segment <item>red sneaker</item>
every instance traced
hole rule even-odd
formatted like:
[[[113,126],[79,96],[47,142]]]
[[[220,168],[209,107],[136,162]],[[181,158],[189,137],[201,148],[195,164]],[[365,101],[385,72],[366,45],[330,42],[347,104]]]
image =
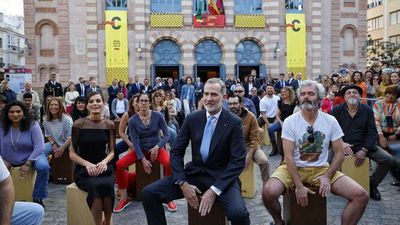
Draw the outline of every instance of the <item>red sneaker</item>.
[[[168,210],[168,211],[172,212],[176,212],[177,211],[177,207],[175,203],[173,202],[175,201],[172,201],[167,204],[163,204],[166,206]]]
[[[114,209],[114,211],[113,209],[114,213],[118,213],[123,211],[125,208],[131,204],[131,200],[128,198],[124,200],[120,200],[117,205]]]

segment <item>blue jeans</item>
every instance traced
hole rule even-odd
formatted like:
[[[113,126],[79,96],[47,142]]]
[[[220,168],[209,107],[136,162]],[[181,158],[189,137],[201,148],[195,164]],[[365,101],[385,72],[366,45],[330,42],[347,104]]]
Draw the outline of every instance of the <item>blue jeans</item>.
[[[36,203],[26,202],[15,202],[13,211],[12,216],[12,225],[40,225],[44,216],[44,208],[40,205]]]
[[[280,123],[277,121],[276,121],[268,127],[268,132],[270,140],[271,141],[275,141],[275,133],[276,131],[280,131],[282,129]]]
[[[33,199],[42,199],[47,198],[48,193],[47,192],[47,188],[50,168],[47,157],[52,151],[51,145],[50,143],[46,143],[45,145],[45,149],[41,156],[34,162],[34,167],[37,172],[37,174],[34,188],[33,193]]]

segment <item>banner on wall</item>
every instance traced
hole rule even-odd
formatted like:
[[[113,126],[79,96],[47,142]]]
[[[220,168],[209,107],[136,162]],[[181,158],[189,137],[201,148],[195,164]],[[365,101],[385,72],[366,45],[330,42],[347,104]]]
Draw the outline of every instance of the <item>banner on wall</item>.
[[[106,50],[106,84],[110,85],[113,79],[122,80],[127,83],[128,79],[128,54],[127,31],[127,11],[106,10],[105,13],[106,18],[105,25],[105,30],[106,36],[105,40]]]
[[[306,30],[305,15],[300,13],[286,13],[286,26],[287,44],[286,42],[287,50],[287,73],[294,73],[295,75],[301,72],[304,80],[306,77]]]
[[[197,28],[206,27],[224,27],[225,25],[225,14],[223,0],[193,0],[193,3],[195,15],[193,17],[193,26]]]

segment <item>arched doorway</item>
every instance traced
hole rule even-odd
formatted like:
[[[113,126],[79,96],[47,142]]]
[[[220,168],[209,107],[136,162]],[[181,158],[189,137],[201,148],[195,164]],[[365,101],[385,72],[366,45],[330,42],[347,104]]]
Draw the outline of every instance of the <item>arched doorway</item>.
[[[169,39],[165,39],[157,42],[154,46],[152,52],[153,62],[154,62],[151,66],[152,80],[154,81],[156,77],[160,77],[164,79],[171,77],[175,80],[181,79],[183,72],[183,67],[180,63],[181,57],[181,49],[179,45],[174,41]]]
[[[237,45],[236,52],[236,57],[237,63],[235,66],[235,73],[236,77],[243,81],[244,77],[245,77],[251,74],[251,70],[256,70],[256,77],[263,79],[266,75],[266,68],[265,64],[261,64],[262,51],[259,45],[255,42],[251,40],[243,40]]]
[[[221,63],[222,59],[222,50],[220,45],[213,40],[209,39],[205,39],[200,42],[196,47],[195,52],[195,57],[196,63],[194,66],[194,74],[195,78],[200,77],[201,81],[205,82],[207,80],[211,78],[215,78],[216,77],[225,80],[225,65]]]

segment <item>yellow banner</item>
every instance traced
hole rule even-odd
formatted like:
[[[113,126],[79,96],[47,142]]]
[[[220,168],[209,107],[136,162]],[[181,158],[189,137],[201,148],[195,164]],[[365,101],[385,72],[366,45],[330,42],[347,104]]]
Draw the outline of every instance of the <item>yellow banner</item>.
[[[306,32],[305,15],[297,13],[286,13],[286,22],[287,44],[287,72],[288,74],[292,72],[296,75],[300,72],[302,73],[304,79],[306,79]]]
[[[127,11],[120,11],[106,10],[105,13],[106,17],[105,26],[106,40],[105,38],[106,50],[106,81],[107,85],[111,84],[112,80],[116,79],[118,80],[122,80],[126,83],[128,79],[128,54],[127,31]]]

